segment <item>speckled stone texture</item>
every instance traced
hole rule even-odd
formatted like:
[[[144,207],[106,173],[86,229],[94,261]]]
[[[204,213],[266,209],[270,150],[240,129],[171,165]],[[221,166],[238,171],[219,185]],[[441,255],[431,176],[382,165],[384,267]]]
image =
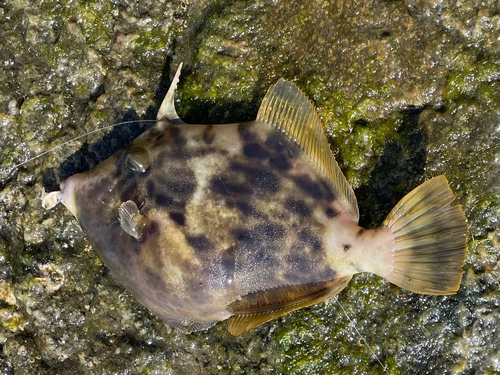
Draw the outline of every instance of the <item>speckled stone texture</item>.
[[[13,0],[0,4],[0,373],[8,375],[143,374],[469,374],[500,373],[500,242],[499,238],[500,150],[500,53],[499,42],[500,19],[497,1],[300,1],[115,1],[51,0],[40,2]],[[417,295],[400,289],[370,274],[360,275],[338,296],[344,310],[334,301],[299,311],[267,324],[237,339],[227,333],[227,323],[220,323],[208,331],[187,335],[174,331],[139,305],[109,274],[71,214],[61,207],[44,212],[39,199],[43,187],[55,191],[60,180],[97,164],[150,126],[176,67],[182,61],[185,65],[179,88],[178,113],[187,122],[218,123],[254,119],[265,90],[280,77],[294,81],[316,105],[328,131],[333,150],[358,197],[362,225],[375,228],[404,194],[431,176],[445,173],[466,213],[470,229],[462,287],[457,295],[442,297]],[[85,133],[122,121],[133,122],[89,135],[17,168],[19,163]]]

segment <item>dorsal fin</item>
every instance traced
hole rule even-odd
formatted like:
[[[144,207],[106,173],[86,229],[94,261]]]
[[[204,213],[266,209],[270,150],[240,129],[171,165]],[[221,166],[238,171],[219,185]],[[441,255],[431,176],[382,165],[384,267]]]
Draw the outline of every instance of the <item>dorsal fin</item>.
[[[270,87],[262,102],[257,116],[257,120],[267,123],[284,133],[310,157],[331,183],[336,197],[352,219],[357,223],[359,219],[359,212],[356,199],[353,191],[337,163],[330,149],[323,126],[314,106],[300,90],[297,86],[290,82],[280,79],[276,84]]]
[[[184,123],[179,117],[176,112],[175,107],[174,98],[175,100],[175,93],[179,79],[183,63],[181,62],[178,67],[174,77],[172,81],[168,91],[158,111],[157,116],[157,121],[168,119],[171,123],[178,124],[182,124]]]

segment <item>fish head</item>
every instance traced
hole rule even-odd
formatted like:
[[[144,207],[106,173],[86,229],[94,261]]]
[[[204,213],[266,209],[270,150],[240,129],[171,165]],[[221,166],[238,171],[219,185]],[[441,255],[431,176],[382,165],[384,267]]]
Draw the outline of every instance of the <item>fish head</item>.
[[[201,144],[205,148],[210,148],[203,136],[207,126],[197,125],[188,128],[163,120],[141,135],[129,145],[90,170],[70,177],[61,183],[61,191],[52,196],[65,205],[75,216],[104,263],[123,286],[131,292],[140,302],[172,325],[191,330],[197,329],[201,321],[215,322],[229,317],[226,307],[232,289],[222,282],[218,292],[207,293],[206,288],[215,288],[220,284],[208,285],[211,280],[232,279],[230,272],[234,267],[234,259],[209,259],[208,255],[213,246],[205,236],[197,235],[190,236],[185,233],[189,216],[188,209],[198,185],[194,172],[187,164],[191,158],[199,157]],[[199,313],[194,316],[189,311],[194,304],[199,305]],[[44,201],[50,208],[51,193],[44,197]],[[195,251],[193,242],[199,251]],[[227,270],[222,266],[227,263]]]
[[[141,135],[128,146],[120,150],[93,168],[85,172],[76,174],[61,182],[60,191],[47,194],[43,198],[43,204],[47,209],[60,202],[75,216],[83,230],[89,234],[103,258],[116,258],[116,254],[106,253],[121,248],[136,248],[141,245],[137,238],[123,233],[120,223],[120,208],[124,202],[131,201],[144,212],[151,208],[147,198],[148,181],[153,181],[160,168],[151,167],[155,162],[157,167],[164,163],[168,163],[168,160],[162,160],[155,144],[161,143],[161,139],[168,136],[168,131],[164,131],[169,125],[165,121],[161,121]],[[122,246],[108,246],[110,241],[114,241]]]
[[[143,203],[139,196],[140,188],[136,186],[141,177],[149,171],[149,154],[147,145],[142,139],[142,142],[134,142],[130,145],[118,151],[107,159],[88,171],[75,174],[60,183],[60,202],[69,209],[74,216],[81,222],[98,212],[102,214],[113,211],[115,216],[122,201],[121,198],[125,197],[138,199]]]

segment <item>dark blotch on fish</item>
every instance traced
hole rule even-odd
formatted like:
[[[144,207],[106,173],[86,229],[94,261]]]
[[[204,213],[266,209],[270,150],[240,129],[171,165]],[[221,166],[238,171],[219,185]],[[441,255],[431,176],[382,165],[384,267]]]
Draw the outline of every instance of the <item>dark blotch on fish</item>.
[[[173,142],[178,146],[167,152],[162,152],[158,157],[158,159],[173,160],[189,160],[196,157],[201,157],[213,152],[214,150],[203,149],[193,150],[187,150],[183,147],[184,145],[182,141],[177,142]]]
[[[310,259],[307,257],[298,254],[294,254],[289,260],[294,266],[294,272],[292,273],[288,273],[284,276],[288,279],[293,282],[297,282],[296,281],[299,275],[303,273],[307,274],[311,271],[310,267],[311,267]]]
[[[206,127],[203,132],[203,139],[205,143],[205,144],[210,145],[213,141],[215,137],[215,135],[211,133],[213,126],[210,125]]]
[[[261,189],[266,191],[275,193],[279,191],[279,179],[274,172],[265,169],[259,168],[254,168],[243,165],[239,163],[232,163],[230,167],[231,170],[241,172],[250,178],[249,183],[257,189]]]
[[[297,186],[305,193],[318,200],[323,198],[323,194],[321,185],[317,182],[313,182],[309,176],[299,176],[294,178],[294,181]]]
[[[272,256],[272,253],[265,251],[261,250],[263,251],[257,251],[255,255],[255,261],[263,264],[267,267],[273,268],[277,266],[278,262],[277,258]]]
[[[245,202],[236,202],[236,205],[240,211],[244,215],[250,217],[261,217],[261,215],[254,207],[249,204]]]
[[[343,244],[343,250],[347,252],[351,247],[351,245],[349,244]]]
[[[171,197],[160,194],[155,197],[155,201],[158,205],[168,207],[173,206],[175,203],[173,199]]]
[[[331,208],[327,208],[325,212],[327,216],[327,217],[331,218],[335,218],[334,217],[338,216],[338,213]]]
[[[150,221],[147,226],[143,232],[143,235],[141,239],[141,242],[146,240],[150,240],[155,237],[158,237],[160,233],[160,227],[156,221]],[[138,246],[137,245],[138,253],[140,252],[140,247]]]
[[[238,241],[243,242],[249,242],[251,239],[250,232],[247,230],[242,229],[238,229],[234,231],[234,235]]]
[[[170,196],[161,194],[159,194],[155,196],[155,201],[158,205],[166,207],[183,208],[185,207],[185,202],[177,200],[176,200]]]
[[[196,250],[201,252],[205,252],[209,251],[213,249],[213,247],[211,243],[208,238],[204,235],[200,235],[198,236],[186,236],[186,239],[189,244]]]
[[[155,184],[153,180],[148,180],[146,184],[146,190],[149,197],[154,196],[155,192]]]
[[[170,136],[173,140],[173,138],[177,138],[180,134],[180,130],[178,126],[170,126],[168,130],[169,137]]]
[[[331,202],[335,201],[335,197],[331,190],[326,182],[322,181],[321,184],[323,187],[323,197],[326,201]]]
[[[161,177],[155,186],[154,191],[157,194],[162,194],[171,196],[177,200],[181,199],[187,202],[196,190],[197,186],[196,178],[193,171],[189,170],[173,169],[164,174],[167,175]]]
[[[166,181],[165,186],[169,191],[179,195],[192,195],[195,191],[197,186],[196,183],[191,182],[187,182],[175,180],[171,180],[173,181]]]
[[[336,271],[330,268],[331,269],[327,269],[321,276],[321,279],[328,280],[333,280],[336,276]]]
[[[256,234],[264,236],[271,239],[278,239],[283,237],[285,233],[285,231],[282,225],[271,222],[269,224],[256,227],[253,231]]]
[[[274,151],[278,153],[284,152],[285,148],[284,144],[282,141],[279,135],[273,134],[268,137],[268,138],[265,143],[266,147],[267,146]]]
[[[242,140],[246,142],[254,140],[256,138],[255,134],[254,134],[249,130],[250,126],[247,124],[239,124],[238,127],[238,131]]]
[[[275,172],[265,170],[261,170],[258,174],[254,175],[252,181],[257,188],[271,192],[275,193],[279,191],[279,180],[274,173]]]
[[[298,235],[299,240],[305,244],[311,246],[312,248],[315,252],[319,252],[322,248],[322,241],[308,230],[304,229],[299,232]]]
[[[305,202],[299,199],[292,198],[288,198],[285,204],[285,208],[294,213],[299,215],[303,217],[307,217],[310,216],[310,212]]]
[[[236,238],[241,242],[250,244],[256,246],[262,246],[266,242],[274,240],[280,239],[284,236],[285,232],[284,228],[280,225],[272,222],[266,225],[261,225],[256,227],[249,230],[237,230],[235,233]]]
[[[288,170],[291,168],[291,164],[288,159],[288,158],[283,155],[278,155],[275,157],[270,158],[269,163],[271,167],[284,171]]]
[[[270,157],[269,152],[268,152],[261,146],[257,143],[250,143],[252,144],[247,144],[245,145],[243,150],[244,156],[251,158],[264,159],[266,159]]]
[[[226,196],[232,196],[232,194],[250,194],[251,190],[246,186],[233,184],[226,181],[221,177],[214,177],[211,181],[211,189],[216,193]]]
[[[185,225],[185,216],[181,213],[175,212],[171,212],[170,214],[169,212],[169,217],[175,222],[180,225],[183,226]]]

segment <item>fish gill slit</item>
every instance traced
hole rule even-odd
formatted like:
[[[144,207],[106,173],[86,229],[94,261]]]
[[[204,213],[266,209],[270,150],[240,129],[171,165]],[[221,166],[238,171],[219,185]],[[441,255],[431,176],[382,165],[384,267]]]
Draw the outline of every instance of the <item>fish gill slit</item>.
[[[390,375],[388,371],[386,366],[383,364],[374,351],[370,346],[364,337],[357,328],[355,324],[354,319],[353,321],[347,312],[347,311],[341,303],[337,297],[333,298],[338,305],[341,309],[343,313],[346,317],[351,325],[352,325],[356,333],[359,337],[363,343],[368,349],[372,356],[376,361],[382,368],[384,373],[388,375]]]

